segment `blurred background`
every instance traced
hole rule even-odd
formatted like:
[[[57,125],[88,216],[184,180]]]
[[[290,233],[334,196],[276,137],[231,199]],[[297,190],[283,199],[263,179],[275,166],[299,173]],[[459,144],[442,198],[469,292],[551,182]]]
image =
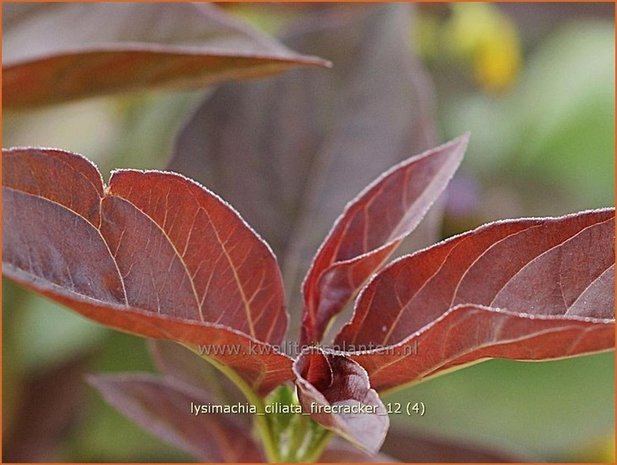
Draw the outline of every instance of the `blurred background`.
[[[494,219],[525,216],[553,216],[584,209],[614,205],[614,12],[612,4],[420,4],[413,8],[408,35],[410,50],[423,66],[434,101],[436,133],[443,141],[469,130],[472,135],[466,158],[444,199],[444,219],[439,236],[446,237]],[[3,281],[3,394],[4,459],[8,461],[184,461],[192,459],[146,433],[106,405],[83,381],[84,374],[106,371],[153,371],[153,367],[144,340],[102,328],[51,302]],[[535,461],[614,462],[614,356],[612,352],[569,360],[537,363],[522,363],[499,360],[489,361],[392,394],[384,401],[423,401],[427,408],[423,417],[391,416],[393,424],[403,429],[516,451]],[[97,163],[105,178],[113,167],[165,169],[179,128],[204,97],[204,91],[142,92],[86,100],[28,111],[5,111],[3,115],[3,146],[21,145],[57,147],[84,154]],[[224,9],[269,34],[278,36],[292,22],[311,10],[329,6],[225,4]]]

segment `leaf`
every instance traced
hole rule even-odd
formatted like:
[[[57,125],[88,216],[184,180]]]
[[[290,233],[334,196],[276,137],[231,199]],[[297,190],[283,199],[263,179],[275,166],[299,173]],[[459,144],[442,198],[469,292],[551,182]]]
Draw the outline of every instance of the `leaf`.
[[[383,174],[347,205],[320,248],[307,275],[303,287],[305,303],[303,318],[301,344],[309,344],[321,340],[330,321],[353,296],[370,275],[382,265],[406,236],[417,226],[433,203],[443,191],[462,160],[468,141],[468,134],[446,144],[411,158]]]
[[[540,360],[572,356],[608,349],[614,347],[614,208],[584,212],[556,218],[510,220],[488,224],[396,261],[384,269],[366,287],[357,300],[354,316],[336,338],[336,344],[355,351],[368,347],[368,352],[349,355],[367,370],[376,390],[385,390],[428,377],[459,365],[493,357],[527,360]]]
[[[89,375],[88,382],[102,394],[106,401],[137,424],[161,439],[204,461],[217,462],[260,462],[264,459],[243,424],[237,423],[232,415],[211,413],[195,415],[192,405],[205,405],[212,404],[212,399],[199,390],[146,374]]]
[[[149,340],[149,349],[156,366],[161,374],[177,382],[182,382],[204,391],[216,400],[223,403],[232,404],[245,401],[245,397],[239,389],[227,377],[221,377],[217,369],[210,364],[205,362],[201,357],[184,347],[174,342],[161,340]],[[249,419],[241,415],[236,415],[237,418]]]
[[[516,453],[496,449],[467,441],[462,442],[428,434],[419,431],[397,428],[391,428],[382,448],[383,453],[394,457],[403,462],[453,462],[457,463],[468,462],[484,463],[507,462],[524,462],[539,461],[538,457],[525,456],[520,450]]]
[[[321,349],[315,347],[303,351],[294,363],[294,368],[299,399],[304,411],[311,414],[313,419],[327,428],[331,429],[368,452],[373,453],[377,452],[383,442],[389,426],[389,420],[385,408],[376,392],[371,388],[366,371],[359,365],[345,356],[324,353]],[[337,412],[336,409],[356,409],[349,412]],[[335,410],[331,412],[324,410],[330,408]]]
[[[85,408],[84,389],[82,377],[93,357],[93,351],[81,351],[66,361],[38,370],[24,378],[24,382],[17,387],[20,393],[20,398],[16,405],[15,423],[4,427],[3,432],[4,436],[2,457],[3,461],[26,462],[32,461],[43,462],[63,460],[59,455],[58,445],[67,432],[75,427],[80,411]]]
[[[148,337],[168,339],[209,350],[204,355],[232,368],[258,392],[264,393],[291,377],[291,360],[269,344],[279,344],[285,333],[287,317],[281,280],[275,258],[265,243],[253,232],[233,209],[212,193],[183,177],[172,173],[124,170],[114,172],[108,186],[104,186],[100,174],[91,163],[81,156],[60,150],[17,148],[3,151],[3,197],[4,219],[3,246],[4,273],[14,280],[75,310],[83,315],[111,327]]]
[[[386,4],[377,6],[344,6],[323,8],[293,27],[286,43],[296,50],[325,57],[334,63],[333,69],[298,69],[267,80],[223,85],[203,102],[189,119],[177,138],[169,169],[194,177],[223,196],[264,236],[281,262],[291,308],[301,308],[303,302],[297,291],[319,245],[348,200],[386,169],[414,153],[430,148],[436,143],[430,82],[409,46],[410,6],[403,4]],[[427,246],[436,238],[434,220],[416,230],[415,245]],[[299,310],[291,315],[293,332],[300,329],[300,315]]]
[[[94,3],[79,4],[2,5],[6,15],[3,25],[3,102],[6,107],[25,107],[148,87],[200,87],[225,80],[249,78],[275,73],[300,65],[326,65],[325,60],[300,55],[232,18],[209,4],[164,4]]]

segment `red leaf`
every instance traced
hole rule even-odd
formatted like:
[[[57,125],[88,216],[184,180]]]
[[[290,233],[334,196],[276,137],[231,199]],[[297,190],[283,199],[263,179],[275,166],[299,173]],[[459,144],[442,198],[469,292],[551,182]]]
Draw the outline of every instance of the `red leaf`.
[[[379,268],[405,237],[417,226],[433,203],[445,188],[461,162],[468,140],[468,134],[446,144],[413,157],[385,173],[368,187],[355,199],[349,203],[320,248],[308,273],[303,286],[305,302],[301,342],[306,345],[321,340],[329,322],[344,306],[371,274]]]
[[[217,462],[259,462],[263,461],[260,451],[253,441],[244,425],[236,423],[233,416],[222,414],[194,414],[190,405],[212,404],[212,400],[201,391],[149,375],[123,374],[121,375],[101,375],[88,377],[90,384],[97,389],[110,404],[140,426],[169,443],[204,461]]]
[[[571,356],[609,349],[614,346],[614,208],[579,213],[558,218],[512,220],[492,223],[396,261],[380,272],[365,288],[357,301],[354,316],[336,338],[336,344],[350,350],[369,348],[365,353],[349,355],[366,368],[376,389],[384,390],[418,380],[459,365],[493,357],[527,360],[539,360]]]
[[[294,363],[294,369],[299,399],[304,411],[310,413],[314,420],[334,431],[371,453],[377,452],[384,440],[389,426],[389,420],[385,408],[376,392],[371,389],[367,373],[361,366],[344,356],[325,353],[316,347],[303,352]],[[339,409],[359,409],[366,405],[367,411],[335,411]],[[322,409],[334,408],[331,412]]]
[[[105,325],[149,337],[169,339],[191,345],[222,346],[222,350],[205,354],[234,369],[259,392],[265,392],[291,377],[291,360],[267,344],[280,344],[285,332],[287,318],[281,280],[276,260],[267,246],[243,221],[234,210],[209,191],[179,175],[158,172],[116,171],[106,188],[96,168],[84,158],[68,152],[42,149],[12,149],[3,151],[4,228],[3,245],[4,272],[13,279]]]
[[[323,60],[298,54],[207,4],[151,4],[91,3],[87,4],[48,4],[35,7],[20,5],[4,5],[8,11],[3,26],[3,102],[5,106],[20,107],[59,102],[66,100],[146,87],[199,87],[225,80],[247,78],[275,73],[300,65],[327,65]]]

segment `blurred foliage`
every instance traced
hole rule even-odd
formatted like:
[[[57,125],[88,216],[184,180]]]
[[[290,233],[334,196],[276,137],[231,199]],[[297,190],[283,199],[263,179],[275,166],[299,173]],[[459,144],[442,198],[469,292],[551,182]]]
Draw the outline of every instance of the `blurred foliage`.
[[[3,336],[2,341],[3,358],[2,369],[2,391],[3,395],[2,422],[2,429],[4,437],[6,437],[6,432],[10,430],[20,401],[19,394],[19,386],[23,373],[22,352],[17,342],[19,335],[19,317],[20,313],[7,311],[7,305],[10,301],[15,308],[24,309],[22,297],[19,292],[20,290],[7,280],[3,278],[2,283],[3,312],[2,317]]]
[[[264,8],[256,8],[254,4],[236,3],[228,5],[228,9],[240,18],[250,23],[258,29],[270,35],[277,36],[284,32],[289,23],[295,19],[302,13],[294,8],[285,8],[285,5],[268,5]],[[274,7],[276,11],[271,10]]]
[[[499,217],[560,214],[581,209],[614,204],[614,20],[573,20],[569,17],[533,44],[519,36],[519,26],[505,13],[492,5],[461,4],[453,6],[421,9],[414,36],[418,36],[420,50],[435,82],[441,126],[446,139],[470,129],[472,138],[462,170],[451,190],[445,228],[445,236]],[[388,396],[385,401],[425,401],[428,413],[423,417],[391,416],[393,424],[528,451],[543,460],[614,462],[614,354],[599,355],[538,364],[493,360],[418,385]],[[4,144],[55,146],[84,153],[98,163],[104,174],[114,167],[163,168],[176,131],[202,94],[194,92],[136,94],[78,102],[35,111],[5,113],[3,120]],[[10,430],[12,417],[19,414],[22,379],[42,367],[55,366],[76,353],[97,349],[87,372],[152,370],[152,364],[142,339],[110,331],[7,283],[3,283],[3,393],[3,427]],[[61,459],[85,461],[182,461],[191,459],[149,435],[106,405],[90,388],[82,410],[56,451]],[[285,8],[262,11],[260,6],[244,5],[230,9],[266,31],[278,31],[297,11]],[[527,5],[532,15],[535,5]]]
[[[476,92],[449,94],[440,107],[441,117],[447,134],[456,134],[469,129],[473,134],[465,163],[468,172],[479,178],[486,191],[495,188],[508,193],[507,200],[485,216],[503,216],[561,214],[571,211],[613,204],[614,180],[614,32],[611,22],[574,22],[559,29],[531,52],[522,71],[519,85],[508,94],[498,97]],[[482,203],[487,199],[480,193],[477,203]]]
[[[519,85],[509,93],[498,97],[468,90],[455,93],[446,91],[439,109],[443,127],[447,135],[459,134],[462,130],[470,130],[473,134],[463,167],[451,190],[451,199],[459,199],[450,207],[446,222],[446,234],[452,234],[498,218],[539,215],[557,215],[584,209],[613,205],[614,179],[613,32],[611,23],[596,22],[573,24],[559,29],[531,52],[522,72]],[[465,205],[460,206],[460,193],[467,199]],[[467,192],[461,192],[457,187],[463,185]]]
[[[102,327],[92,324],[86,319],[66,310],[58,304],[35,294],[20,289],[16,292],[24,293],[23,307],[19,312],[19,326],[21,330],[14,334],[21,349],[23,369],[31,372],[56,366],[77,353],[84,353],[99,345],[103,342],[105,331]],[[5,306],[6,312],[14,312],[11,302]]]
[[[606,456],[605,438],[609,435],[613,426],[614,398],[614,354],[610,353],[553,362],[515,362],[503,360],[488,361],[425,382],[386,397],[384,402],[425,402],[426,414],[422,417],[391,416],[393,424],[404,425],[450,436],[454,438],[474,440],[515,450],[526,451],[544,460],[563,460],[589,449],[594,441],[601,441],[597,444],[603,451],[600,455]]]
[[[430,10],[421,17],[420,24],[427,21],[429,31],[424,33],[424,52],[438,85],[440,120],[448,138],[470,129],[472,136],[462,171],[450,189],[444,235],[456,233],[493,219],[519,216],[554,215],[614,204],[614,29],[612,20],[567,21],[559,26],[551,25],[551,32],[527,49],[521,59],[518,81],[498,94],[478,80],[474,83],[456,74],[461,65],[435,55],[444,36],[454,32],[469,39],[455,45],[457,49],[474,50],[474,44],[493,34],[495,47],[502,46],[502,60],[506,60],[517,40],[509,36],[516,30],[492,6],[459,4],[451,16],[444,20]],[[500,360],[483,363],[393,394],[392,401],[424,401],[427,405],[427,416],[420,418],[393,417],[393,422],[465,439],[476,440],[530,452],[545,460],[614,462],[614,353],[576,359],[528,364]],[[462,69],[478,65],[472,55],[468,55]],[[472,21],[473,15],[485,17],[483,21]]]
[[[112,99],[100,98],[28,111],[3,111],[2,125],[3,133],[3,146],[37,146],[60,147],[79,153],[86,153],[97,163],[106,159],[121,129],[118,123],[120,115],[117,109],[119,105]]]
[[[85,374],[112,371],[153,371],[152,361],[143,339],[109,330],[59,306],[55,303],[37,296],[3,280],[3,309],[4,347],[3,380],[4,396],[3,425],[10,433],[10,427],[23,413],[26,406],[20,404],[20,399],[26,396],[24,389],[27,375],[54,369],[77,354],[94,351]],[[86,399],[72,399],[82,405],[79,415],[66,425],[66,436],[57,449],[48,453],[65,459],[77,458],[81,461],[186,461],[190,458],[154,438],[107,405],[94,390],[87,387]]]
[[[611,204],[613,199],[614,147],[614,86],[607,84],[614,82],[614,28],[607,23],[578,23],[566,26],[545,42],[530,60],[525,77],[518,94],[518,154],[512,166],[520,172],[534,171],[540,179],[547,179],[560,184],[576,197],[581,207]]]
[[[82,412],[77,433],[68,446],[70,455],[81,460],[97,462],[129,460],[133,461],[162,462],[192,461],[191,457],[163,443],[149,434],[112,408],[93,389],[89,389],[87,409]],[[88,370],[89,373],[140,371],[155,371],[144,339],[112,331],[106,331],[107,335],[99,355]]]
[[[34,146],[57,147],[88,155],[100,168],[104,176],[114,168],[161,169],[165,167],[173,139],[181,124],[188,116],[200,97],[204,95],[203,91],[165,93],[139,92],[118,97],[92,99],[29,111],[6,111],[3,120],[4,146]]]
[[[420,14],[415,32],[419,54],[426,59],[435,60],[444,57],[449,60],[462,61],[479,86],[490,92],[500,92],[508,89],[515,83],[521,63],[521,46],[516,25],[493,4],[477,3],[467,3],[465,4],[452,4],[450,17],[443,22],[432,13]]]

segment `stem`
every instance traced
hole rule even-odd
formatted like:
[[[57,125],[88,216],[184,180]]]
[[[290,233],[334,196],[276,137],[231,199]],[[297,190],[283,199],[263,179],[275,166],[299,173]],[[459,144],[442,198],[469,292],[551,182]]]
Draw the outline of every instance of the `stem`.
[[[266,418],[265,413],[261,415],[256,415],[255,422],[260,438],[261,437],[267,461],[270,463],[277,463],[281,462],[277,445],[271,433],[271,430]],[[261,405],[261,410],[264,411],[262,403]]]
[[[287,429],[289,441],[285,453],[282,449],[281,438],[276,435],[266,413],[264,400],[251,388],[249,384],[232,369],[214,359],[203,356],[195,347],[185,346],[211,364],[232,381],[238,388],[249,402],[256,407],[257,413],[254,417],[254,423],[258,434],[261,440],[266,458],[269,463],[292,462],[314,462],[319,459],[333,434],[314,421],[308,416],[300,414],[287,426],[292,430]],[[299,403],[295,396],[291,403]]]
[[[306,439],[307,433],[307,428],[311,422],[305,415],[297,415],[295,424],[293,426],[286,456],[284,461],[293,462],[297,462],[302,460],[298,460],[297,453],[301,448]]]
[[[328,430],[323,433],[323,434],[316,443],[314,443],[308,452],[301,460],[303,462],[307,462],[311,463],[315,462],[319,459],[332,436],[332,432]]]
[[[310,416],[304,415],[299,415],[293,427],[289,447],[288,453],[284,460],[291,462],[301,462],[306,463],[315,462],[319,459],[332,436],[331,432],[315,422]]]
[[[239,389],[250,403],[256,407],[257,413],[254,417],[257,431],[262,441],[266,458],[269,463],[279,463],[281,460],[277,445],[267,420],[263,401],[241,377],[233,370],[211,358],[206,358],[201,355],[198,350],[190,346],[186,346],[191,350],[202,358],[208,361],[232,381]]]

